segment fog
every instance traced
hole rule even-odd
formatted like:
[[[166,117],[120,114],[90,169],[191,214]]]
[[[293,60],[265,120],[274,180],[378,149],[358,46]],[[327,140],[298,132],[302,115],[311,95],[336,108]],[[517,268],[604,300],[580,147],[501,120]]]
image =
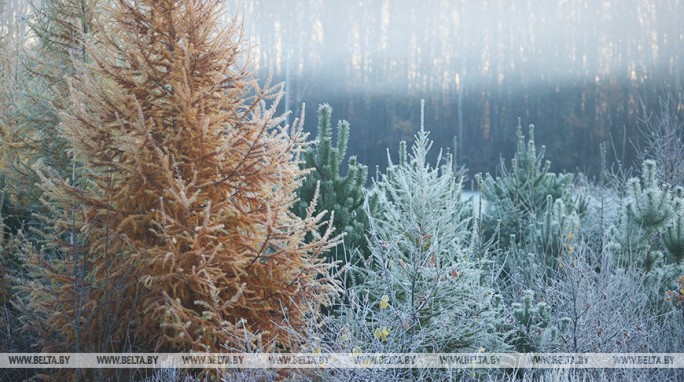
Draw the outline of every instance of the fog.
[[[511,153],[518,116],[524,124],[537,124],[539,142],[551,147],[548,155],[557,169],[596,171],[598,143],[613,141],[619,159],[630,162],[639,137],[637,122],[642,113],[641,101],[648,111],[656,111],[658,97],[670,96],[681,113],[684,34],[680,16],[684,15],[684,2],[656,0],[474,1],[459,0],[449,1],[368,0],[346,1],[301,0],[282,1],[254,0],[242,5],[246,31],[263,77],[270,71],[277,81],[287,82],[287,108],[297,113],[303,102],[307,103],[308,129],[315,130],[315,108],[319,102],[329,102],[335,107],[334,118],[345,118],[352,122],[352,151],[372,167],[385,165],[385,147],[395,147],[400,139],[410,139],[417,128],[420,98],[427,99],[427,127],[442,146],[451,146],[453,136],[460,137],[459,161],[478,171],[493,171],[500,154]]]
[[[259,0],[250,2],[245,8],[246,27],[258,47],[260,60],[280,74],[289,69],[296,76],[314,75],[321,80],[337,78],[329,71],[342,70],[352,73],[349,84],[333,84],[363,91],[372,85],[379,85],[375,91],[421,88],[457,89],[459,80],[469,80],[477,84],[490,81],[503,82],[509,77],[520,77],[532,84],[542,81],[570,81],[583,76],[597,76],[618,72],[642,79],[652,69],[677,65],[684,42],[684,31],[681,27],[682,8],[678,1],[549,1],[390,1],[322,1],[298,0],[285,2]]]
[[[553,169],[597,174],[600,143],[608,144],[613,160],[632,165],[640,142],[639,120],[658,112],[660,99],[666,96],[675,112],[684,120],[684,41],[684,0],[485,0],[355,0],[226,0],[225,21],[236,15],[244,21],[244,33],[251,57],[263,81],[271,74],[275,82],[286,82],[286,95],[280,109],[298,115],[306,102],[306,130],[315,131],[317,105],[325,101],[334,107],[333,119],[349,119],[351,126],[350,152],[372,169],[386,167],[386,148],[395,153],[399,140],[411,141],[419,127],[420,99],[426,99],[426,126],[437,146],[457,150],[457,160],[473,172],[495,171],[501,156],[509,157],[514,149],[515,129],[519,117],[523,126],[535,124],[537,143],[545,145]],[[2,33],[14,30],[21,36],[28,0],[6,0]]]

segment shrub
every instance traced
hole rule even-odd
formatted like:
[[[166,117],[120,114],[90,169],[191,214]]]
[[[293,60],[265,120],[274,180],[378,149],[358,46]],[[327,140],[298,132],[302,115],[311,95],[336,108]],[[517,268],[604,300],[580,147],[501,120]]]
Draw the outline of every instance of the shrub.
[[[569,318],[569,329],[560,338],[558,351],[570,352],[669,352],[681,347],[681,323],[672,310],[665,313],[661,310],[653,310],[652,300],[656,299],[663,300],[663,296],[656,296],[658,288],[653,288],[652,276],[644,273],[640,266],[634,265],[623,267],[615,263],[614,246],[608,246],[603,252],[597,251],[592,243],[580,242],[573,253],[569,253],[560,258],[564,266],[547,289],[543,299],[553,307],[556,318],[565,317]]]
[[[660,98],[660,109],[654,114],[647,114],[644,109],[644,116],[640,121],[640,130],[644,140],[644,146],[638,152],[638,160],[643,163],[647,160],[653,160],[659,170],[659,180],[674,185],[684,186],[684,145],[682,145],[682,137],[684,126],[676,111],[682,106],[677,104],[673,97]]]

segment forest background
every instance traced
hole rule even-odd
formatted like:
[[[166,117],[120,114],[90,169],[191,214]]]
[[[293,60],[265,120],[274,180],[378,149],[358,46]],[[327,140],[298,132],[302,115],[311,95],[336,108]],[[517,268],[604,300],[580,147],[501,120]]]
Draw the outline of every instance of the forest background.
[[[339,116],[357,127],[349,142],[350,153],[373,169],[386,167],[386,147],[395,148],[401,140],[412,141],[417,127],[419,99],[427,100],[426,122],[437,142],[451,142],[458,137],[456,162],[465,164],[474,173],[495,170],[501,156],[508,157],[514,152],[516,118],[537,125],[537,139],[549,148],[547,156],[554,171],[578,171],[595,176],[599,171],[599,143],[608,142],[613,146],[612,158],[627,164],[634,163],[640,138],[638,121],[660,108],[660,97],[667,96],[679,117],[683,116],[684,32],[680,26],[684,5],[681,1],[649,0],[572,0],[552,2],[529,0],[509,4],[502,0],[475,2],[465,0],[421,2],[360,0],[351,2],[310,0],[273,1],[253,0],[241,5],[245,28],[263,79],[272,73],[274,81],[286,81],[286,96],[280,107],[298,116],[305,101],[311,106],[329,102]],[[29,7],[27,0],[7,1],[4,17],[21,17]],[[315,107],[308,108],[306,117],[315,121]],[[314,132],[313,123],[304,127]]]

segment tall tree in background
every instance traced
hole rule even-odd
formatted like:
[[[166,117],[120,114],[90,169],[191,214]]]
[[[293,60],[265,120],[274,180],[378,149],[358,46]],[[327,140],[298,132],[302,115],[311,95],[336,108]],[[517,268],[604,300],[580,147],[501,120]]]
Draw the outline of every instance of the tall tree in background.
[[[26,283],[26,323],[40,322],[43,350],[110,351],[148,350],[169,351],[219,351],[226,346],[240,348],[257,336],[272,345],[291,346],[286,327],[302,328],[306,315],[327,302],[337,285],[325,275],[328,268],[317,256],[339,242],[331,236],[332,223],[319,235],[322,214],[313,215],[313,204],[303,219],[290,212],[303,171],[298,160],[303,143],[300,125],[292,129],[281,126],[284,118],[274,114],[282,93],[280,88],[261,88],[251,76],[249,59],[242,50],[239,22],[233,21],[225,30],[217,27],[220,0],[118,0],[103,12],[101,42],[86,46],[92,64],[77,65],[75,79],[69,82],[70,99],[60,116],[59,132],[72,149],[76,165],[68,179],[43,166],[38,168],[50,213],[41,232],[42,246],[25,249],[33,281]],[[312,232],[314,239],[305,243],[304,236]]]

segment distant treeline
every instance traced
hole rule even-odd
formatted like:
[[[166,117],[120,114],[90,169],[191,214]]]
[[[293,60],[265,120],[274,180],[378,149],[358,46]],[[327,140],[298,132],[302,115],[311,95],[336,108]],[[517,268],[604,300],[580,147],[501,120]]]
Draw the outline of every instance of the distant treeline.
[[[381,1],[361,0],[353,3],[300,0],[284,2],[257,0],[244,6],[248,37],[254,42],[264,77],[271,71],[275,81],[287,81],[287,107],[297,115],[303,101],[308,104],[306,128],[315,129],[315,105],[324,102],[332,104],[337,117],[349,120],[353,129],[349,150],[372,169],[386,167],[386,147],[396,148],[400,140],[411,140],[419,125],[419,99],[426,99],[426,124],[439,147],[452,147],[454,136],[459,138],[457,159],[473,172],[494,171],[501,155],[508,156],[514,151],[514,130],[520,117],[523,125],[535,124],[539,143],[545,145],[554,170],[581,171],[595,176],[599,168],[599,143],[608,143],[611,158],[632,166],[640,136],[638,121],[659,110],[659,98],[668,97],[675,113],[684,114],[682,86],[684,35],[676,17],[684,13],[684,1],[592,1],[574,0],[556,3],[530,0],[512,5],[507,1],[475,2],[466,1],[430,2]]]

